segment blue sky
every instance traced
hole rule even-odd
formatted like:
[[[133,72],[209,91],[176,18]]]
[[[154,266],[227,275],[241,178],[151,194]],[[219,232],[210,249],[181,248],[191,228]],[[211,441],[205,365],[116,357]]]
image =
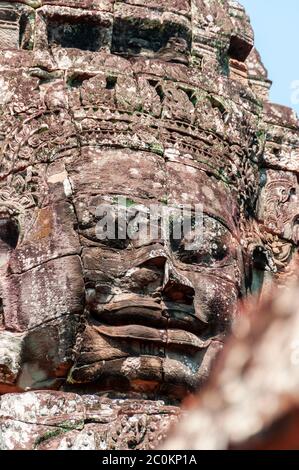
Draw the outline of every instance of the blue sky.
[[[255,31],[255,41],[257,49],[260,51],[263,61],[268,70],[269,76],[273,83],[270,97],[271,101],[293,107],[299,115],[299,56],[298,52],[299,42],[299,0],[239,0],[241,4],[245,7],[251,19],[252,24]]]

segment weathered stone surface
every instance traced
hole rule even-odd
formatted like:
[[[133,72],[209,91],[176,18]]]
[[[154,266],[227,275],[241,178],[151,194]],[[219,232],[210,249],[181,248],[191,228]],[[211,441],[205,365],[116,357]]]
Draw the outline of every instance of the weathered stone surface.
[[[232,0],[127,0],[26,0],[0,3],[0,389],[2,412],[0,448],[77,449],[152,448],[164,434],[170,421],[178,419],[180,400],[204,384],[230,330],[238,310],[238,301],[254,291],[265,292],[270,281],[284,282],[293,272],[291,260],[298,247],[298,120],[291,110],[267,102],[270,80],[254,45],[252,28],[243,7]],[[156,234],[141,228],[139,236],[134,214],[141,209],[143,219],[153,205],[168,211],[168,229],[179,220],[170,210],[187,205],[194,215],[198,204],[203,208],[202,226],[194,225],[178,240],[167,236],[167,229],[158,219]],[[115,218],[117,229],[112,240],[99,237],[100,205],[114,209],[122,198]],[[204,235],[200,248],[187,249],[201,228]],[[128,216],[127,226],[121,226],[123,213]],[[92,403],[92,419],[87,417]]]
[[[4,282],[3,293],[4,315],[4,320],[5,326],[11,330],[22,331],[27,328],[31,329],[54,318],[58,318],[69,313],[80,313],[82,310],[82,305],[84,297],[84,285],[82,281],[82,273],[80,259],[78,256],[68,256],[55,259],[23,273],[19,275],[15,274],[9,275]],[[42,274],[47,272],[51,273],[51,277],[46,277]]]
[[[0,411],[1,449],[6,450],[18,449],[53,450],[99,450],[150,449],[164,438],[169,427],[178,421],[179,413],[179,408],[171,406],[159,399],[155,401],[126,397],[126,400],[119,398],[98,397],[91,395],[77,395],[73,393],[51,392],[29,392],[21,395],[12,394],[4,396],[1,400]]]
[[[7,331],[1,331],[0,334],[0,378],[0,382],[6,385],[7,388],[4,387],[4,391],[9,391],[11,385],[12,389],[17,386],[16,385],[17,378],[21,368],[22,358],[22,353],[24,334],[18,334]]]

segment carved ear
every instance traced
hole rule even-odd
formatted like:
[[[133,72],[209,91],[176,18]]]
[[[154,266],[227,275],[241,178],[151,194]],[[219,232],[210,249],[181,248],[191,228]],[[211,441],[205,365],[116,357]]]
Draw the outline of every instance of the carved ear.
[[[261,244],[257,244],[254,246],[252,246],[249,252],[249,264],[247,267],[247,289],[253,294],[257,294],[263,292],[264,282],[268,277],[265,273],[277,273],[277,268],[273,256],[270,250],[265,247]]]
[[[274,260],[270,251],[268,250],[263,246],[260,245],[255,247],[252,253],[252,264],[254,269],[263,271],[276,272],[277,270]]]
[[[277,273],[277,268],[273,254],[264,244],[262,239],[257,238],[254,243],[253,240],[249,245],[246,250],[244,260],[245,274],[246,282],[245,280],[246,288],[247,292],[253,293],[257,293],[262,291],[265,277],[265,273]]]
[[[7,218],[0,219],[0,241],[1,245],[7,246],[9,249],[13,249],[17,246],[19,238],[19,227],[16,221],[12,218],[5,217]]]

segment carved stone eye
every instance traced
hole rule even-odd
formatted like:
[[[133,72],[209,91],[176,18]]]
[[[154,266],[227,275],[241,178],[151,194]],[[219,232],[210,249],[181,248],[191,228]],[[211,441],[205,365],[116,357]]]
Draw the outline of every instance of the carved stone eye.
[[[19,228],[17,223],[14,219],[8,218],[2,218],[4,219],[0,219],[0,243],[1,243],[12,249],[16,248],[17,244],[18,244],[19,234]]]
[[[90,17],[86,18],[80,18],[80,22],[75,18],[61,16],[63,17],[53,17],[48,19],[47,26],[48,42],[49,46],[54,45],[58,45],[64,48],[73,48],[95,52],[100,50],[107,45],[108,41],[107,34],[107,29],[110,24],[99,24],[95,17],[94,21]]]
[[[180,56],[188,55],[191,47],[191,34],[187,27],[175,25],[166,22],[162,25],[158,22],[146,20],[146,22],[141,19],[137,20],[133,24],[126,18],[117,18],[114,23],[112,46],[112,53],[127,56],[134,56],[138,55],[142,52],[151,56],[161,53],[167,49],[169,56],[168,60],[174,60]]]
[[[195,250],[190,251],[182,249],[179,251],[178,256],[181,261],[187,264],[191,264],[208,265],[206,266],[212,265],[225,259],[228,253],[227,247],[219,242],[219,243],[215,242],[206,250],[201,250],[193,251]]]
[[[276,268],[271,252],[266,249],[262,246],[258,246],[253,250],[252,257],[253,268],[260,271],[265,271],[276,272]]]

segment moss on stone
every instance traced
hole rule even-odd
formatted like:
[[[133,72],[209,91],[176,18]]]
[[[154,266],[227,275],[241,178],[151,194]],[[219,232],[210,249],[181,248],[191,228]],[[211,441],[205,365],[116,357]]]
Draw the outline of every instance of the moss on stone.
[[[60,435],[66,431],[65,429],[61,429],[57,428],[55,429],[46,431],[45,433],[37,438],[34,443],[34,449],[35,449],[44,442],[49,440]]]
[[[154,153],[159,155],[162,156],[164,155],[164,148],[161,143],[156,142],[154,143],[150,143],[149,146],[149,150]]]

